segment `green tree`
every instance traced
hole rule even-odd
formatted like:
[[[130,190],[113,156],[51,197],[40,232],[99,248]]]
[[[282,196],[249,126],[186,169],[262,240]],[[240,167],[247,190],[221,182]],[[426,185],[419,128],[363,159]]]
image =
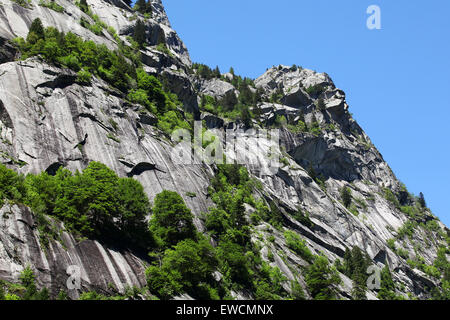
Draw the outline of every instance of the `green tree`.
[[[306,274],[305,279],[309,290],[312,296],[316,300],[330,300],[335,299],[335,287],[341,283],[341,280],[335,268],[329,263],[328,259],[324,256],[320,255],[315,257],[314,263],[306,269]]]
[[[425,209],[427,206],[424,195],[422,192],[420,192],[418,200],[421,207]]]
[[[241,111],[241,119],[243,122],[246,128],[248,128],[252,126],[252,116],[250,111],[248,107],[246,106],[242,106]]]
[[[217,257],[220,262],[220,267],[222,274],[231,281],[233,281],[241,284],[248,285],[251,283],[251,278],[250,265],[248,260],[245,254],[245,249],[238,244],[228,240],[224,240],[226,241],[221,241],[217,249]]]
[[[45,287],[40,291],[37,289],[35,275],[32,269],[28,265],[22,272],[19,278],[21,285],[26,289],[22,296],[23,300],[49,300],[49,295],[48,291]]]
[[[117,201],[120,205],[120,209],[115,223],[121,234],[120,236],[123,236],[133,244],[146,247],[153,244],[153,237],[149,232],[147,224],[145,222],[146,217],[151,209],[150,202],[141,183],[134,179],[130,178],[120,178],[118,181],[118,188],[120,191],[118,195]]]
[[[153,214],[149,225],[152,232],[157,238],[161,239],[162,243],[165,247],[169,247],[175,245],[180,241],[187,239],[196,239],[196,230],[193,221],[193,216],[190,210],[186,206],[182,197],[176,192],[164,190],[163,192],[157,195],[154,201]]]
[[[382,269],[381,274],[381,284],[380,289],[378,293],[378,298],[382,300],[395,300],[396,298],[395,289],[395,285],[392,279],[392,276],[388,266],[387,265]]]
[[[42,22],[40,18],[35,18],[37,19],[34,19],[30,27],[29,32],[27,37],[27,41],[34,43],[41,39],[45,39],[45,35],[44,28]]]
[[[159,267],[154,265],[147,270],[147,277],[150,291],[158,294],[161,298],[166,299],[182,291],[187,292],[195,297],[199,293],[198,288],[201,283],[211,283],[213,280],[212,275],[216,262],[214,250],[207,240],[203,238],[197,242],[190,239],[185,240],[178,243],[173,248],[166,251]]]
[[[340,193],[341,198],[345,207],[347,208],[351,205],[352,201],[352,196],[350,188],[344,186],[341,190]]]
[[[151,3],[149,0],[148,2],[145,0],[137,0],[135,4],[134,9],[143,14],[151,14],[152,12],[152,8]]]
[[[3,204],[5,199],[20,202],[23,198],[26,192],[24,181],[24,177],[18,174],[14,171],[8,168],[2,164],[0,164],[0,208]]]
[[[143,48],[146,42],[146,27],[144,23],[139,19],[138,19],[135,26],[134,31],[133,38],[138,44],[140,48]]]

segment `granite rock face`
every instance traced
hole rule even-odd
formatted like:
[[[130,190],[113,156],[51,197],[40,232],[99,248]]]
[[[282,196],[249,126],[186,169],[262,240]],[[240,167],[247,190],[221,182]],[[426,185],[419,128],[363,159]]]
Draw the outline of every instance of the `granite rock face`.
[[[215,167],[205,164],[181,165],[172,160],[173,142],[155,127],[158,118],[143,111],[143,107],[131,104],[103,81],[95,78],[89,86],[78,85],[75,72],[49,65],[36,58],[19,61],[15,49],[6,41],[18,37],[26,37],[33,18],[40,17],[45,26],[53,26],[65,32],[71,31],[84,38],[105,44],[112,49],[117,48],[116,40],[106,30],[101,37],[80,26],[79,18],[92,19],[80,11],[71,1],[57,0],[66,9],[62,14],[40,6],[38,0],[31,0],[31,8],[24,8],[12,2],[4,3],[0,10],[0,161],[23,174],[54,170],[61,165],[73,171],[84,169],[90,161],[100,161],[122,176],[131,176],[141,182],[151,201],[164,189],[177,191],[195,215],[195,224],[199,231],[205,231],[201,217],[213,204],[206,192]],[[386,187],[398,195],[404,192],[401,184],[370,140],[349,113],[344,92],[336,87],[328,75],[297,67],[278,66],[270,69],[255,81],[255,89],[260,88],[266,98],[280,91],[282,98],[275,103],[265,102],[253,107],[261,111],[255,127],[271,127],[280,115],[292,123],[303,119],[309,127],[316,121],[322,133],[296,132],[285,127],[281,128],[279,157],[284,158],[283,165],[271,175],[260,173],[265,156],[255,151],[256,161],[247,167],[262,186],[258,196],[276,204],[283,216],[283,229],[297,232],[304,239],[313,253],[321,252],[332,261],[343,258],[346,248],[359,247],[381,268],[388,261],[395,281],[402,285],[397,292],[406,296],[407,291],[422,299],[430,297],[430,288],[439,285],[439,281],[412,267],[387,245],[410,218],[384,196]],[[145,286],[145,259],[132,251],[119,250],[91,240],[79,242],[60,225],[63,241],[51,241],[49,248],[42,248],[32,212],[27,207],[5,205],[0,211],[0,279],[16,281],[21,270],[30,264],[36,272],[39,285],[49,287],[54,294],[64,287],[68,278],[67,267],[74,265],[81,267],[82,289],[69,293],[75,298],[83,291],[94,289],[100,292],[111,292],[111,284],[121,293],[129,286]],[[148,46],[140,54],[146,72],[165,76],[172,91],[178,95],[186,110],[194,113],[197,119],[205,120],[206,126],[223,132],[227,129],[245,129],[239,120],[231,121],[209,113],[201,113],[198,105],[202,95],[210,95],[220,100],[233,95],[236,99],[240,92],[228,80],[232,75],[210,80],[196,78],[190,71],[191,63],[187,49],[171,26],[160,0],[152,0],[154,16],[146,21]],[[269,250],[274,253],[273,266],[277,266],[289,280],[309,263],[288,249],[283,233],[264,222],[254,227],[253,241],[262,243],[261,254],[266,261]],[[120,0],[87,0],[93,12],[104,22],[116,30],[119,37],[126,42],[135,25],[134,12]],[[427,264],[433,264],[439,246],[446,245],[439,233],[419,227],[411,238],[403,240],[401,245],[414,257],[419,254]],[[350,187],[358,214],[354,214],[341,203],[340,191],[343,186]],[[300,208],[309,214],[313,227],[305,226],[291,216]],[[339,289],[341,298],[351,297],[352,281],[341,274],[344,281]],[[163,36],[170,53],[159,52],[156,47]],[[425,220],[435,221],[442,230],[449,230],[428,211]],[[236,292],[236,298],[251,298],[244,293]],[[368,291],[368,298],[375,299],[377,291]],[[238,149],[236,153],[245,154],[248,150]],[[276,241],[265,241],[273,235]],[[195,193],[196,197],[186,196]]]

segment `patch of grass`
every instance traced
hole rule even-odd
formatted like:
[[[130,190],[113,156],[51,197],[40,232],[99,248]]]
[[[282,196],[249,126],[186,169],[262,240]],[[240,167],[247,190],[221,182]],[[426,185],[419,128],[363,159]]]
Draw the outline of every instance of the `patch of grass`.
[[[117,137],[110,133],[106,135],[108,136],[107,137],[112,140],[118,143],[121,143],[121,140],[117,138]]]
[[[118,124],[114,119],[110,118],[109,117],[108,121],[112,128],[113,128],[116,132],[118,128]]]

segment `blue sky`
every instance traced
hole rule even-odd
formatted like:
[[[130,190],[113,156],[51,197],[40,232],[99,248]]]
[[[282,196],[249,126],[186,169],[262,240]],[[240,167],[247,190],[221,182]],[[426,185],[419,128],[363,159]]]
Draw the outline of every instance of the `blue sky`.
[[[321,72],[327,72],[333,79],[336,85],[346,92],[350,111],[375,144],[400,180],[406,184],[410,192],[417,194],[422,191],[430,208],[446,225],[450,226],[449,184],[450,178],[449,162],[450,97],[450,1],[446,0],[397,0],[393,1],[371,0],[317,0],[313,1],[293,0],[234,0],[222,1],[200,0],[162,0],[172,25],[187,46],[193,61],[220,67],[222,71],[228,71],[231,65],[241,75],[255,78],[265,72],[266,68],[281,64],[290,65],[295,64]],[[381,8],[382,30],[369,30],[366,26],[366,8],[374,4]]]

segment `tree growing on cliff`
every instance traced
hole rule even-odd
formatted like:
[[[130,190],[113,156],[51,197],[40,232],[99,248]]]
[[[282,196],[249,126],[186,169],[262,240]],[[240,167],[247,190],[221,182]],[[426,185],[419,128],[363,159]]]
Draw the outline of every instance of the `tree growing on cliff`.
[[[139,48],[143,48],[145,43],[146,43],[146,28],[144,23],[139,19],[140,20],[137,20],[134,30],[133,39],[138,43],[139,47]]]
[[[137,0],[133,9],[143,14],[152,14],[152,8],[151,3],[149,0],[148,2],[145,0]]]
[[[30,27],[29,32],[26,40],[32,43],[36,43],[39,40],[45,38],[45,34],[44,29],[42,22],[39,18],[35,18],[37,19],[34,19]]]
[[[343,187],[340,192],[341,198],[344,205],[347,209],[351,204],[352,200],[351,190],[347,187]]]
[[[182,197],[176,192],[164,190],[164,191],[156,196],[153,209],[153,216],[150,222],[149,226],[154,236],[160,239],[161,243],[164,247],[170,247],[185,239],[193,239],[196,235],[196,230],[193,221],[193,216],[190,210],[186,206]]]
[[[424,195],[422,192],[420,192],[418,200],[420,205],[422,208],[426,208],[427,207]]]
[[[318,300],[330,300],[335,299],[335,291],[334,287],[341,283],[341,280],[337,271],[329,262],[325,256],[316,256],[313,264],[306,270],[306,274],[305,279],[309,290],[313,299]]]

